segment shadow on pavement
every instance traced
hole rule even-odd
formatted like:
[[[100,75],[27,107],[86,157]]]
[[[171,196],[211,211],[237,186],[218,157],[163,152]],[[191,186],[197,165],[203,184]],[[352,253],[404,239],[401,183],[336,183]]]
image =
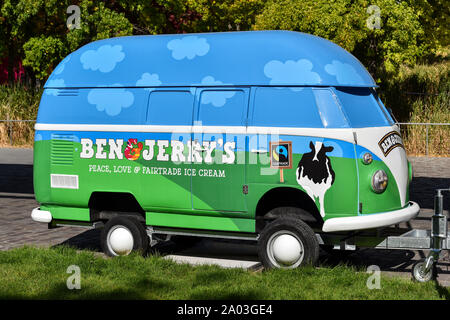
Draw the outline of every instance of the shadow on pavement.
[[[33,165],[21,164],[0,164],[0,192],[7,193],[13,193],[30,194],[34,199],[33,178]]]
[[[102,251],[100,243],[100,239],[101,229],[90,229],[66,240],[54,246],[66,245],[75,248],[79,250],[90,250],[98,252]]]
[[[410,188],[410,200],[417,202],[422,209],[434,209],[434,197],[436,194],[436,189],[441,189],[450,188],[450,178],[442,178],[420,177],[415,177],[412,181]],[[449,205],[450,194],[447,193],[444,197],[444,209],[448,209]]]

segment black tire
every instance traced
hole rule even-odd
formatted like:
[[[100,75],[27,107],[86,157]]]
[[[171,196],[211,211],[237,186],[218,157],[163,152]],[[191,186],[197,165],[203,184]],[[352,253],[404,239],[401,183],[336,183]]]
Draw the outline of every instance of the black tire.
[[[284,214],[286,215],[281,215],[273,221],[266,225],[261,234],[258,243],[258,251],[259,257],[265,268],[294,268],[309,265],[315,265],[319,257],[319,244],[314,232],[309,226],[298,217],[291,213]],[[272,247],[278,237],[285,234],[294,237],[301,245],[303,250],[300,258],[290,265],[286,265],[278,262],[275,257]],[[289,212],[292,212],[292,208],[290,208]]]
[[[118,253],[114,251],[110,243],[110,237],[113,231],[118,228],[123,228],[126,230],[128,230],[132,237],[133,242],[131,251],[136,251],[143,255],[147,254],[149,246],[149,238],[146,232],[144,225],[136,219],[132,217],[127,217],[117,216],[107,221],[101,233],[101,246],[105,254],[111,257],[122,255],[127,255],[131,252],[120,252]]]

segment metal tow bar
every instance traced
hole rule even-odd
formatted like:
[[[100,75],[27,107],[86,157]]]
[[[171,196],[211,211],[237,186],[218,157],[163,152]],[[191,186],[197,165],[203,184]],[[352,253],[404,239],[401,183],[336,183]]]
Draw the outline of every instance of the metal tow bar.
[[[420,282],[426,282],[435,278],[437,274],[436,265],[439,259],[442,249],[449,249],[447,246],[447,233],[448,235],[447,218],[443,212],[443,192],[449,192],[450,188],[446,189],[436,189],[437,193],[434,200],[434,214],[432,218],[431,224],[430,251],[427,257],[422,261],[415,264],[412,271],[414,279]]]

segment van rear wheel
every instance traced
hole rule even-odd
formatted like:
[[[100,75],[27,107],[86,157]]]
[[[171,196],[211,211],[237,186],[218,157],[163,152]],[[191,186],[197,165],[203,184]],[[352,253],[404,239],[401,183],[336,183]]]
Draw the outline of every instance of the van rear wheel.
[[[118,256],[129,255],[132,251],[137,251],[144,255],[147,253],[149,245],[149,238],[145,230],[144,225],[134,218],[130,217],[126,217],[116,216],[108,221],[102,231],[101,236],[101,245],[105,254],[111,257]]]
[[[290,269],[300,267],[306,265],[315,265],[319,256],[319,244],[313,230],[308,225],[298,218],[294,216],[289,215],[287,216],[280,216],[268,224],[262,231],[258,244],[258,254],[265,268],[281,268]]]

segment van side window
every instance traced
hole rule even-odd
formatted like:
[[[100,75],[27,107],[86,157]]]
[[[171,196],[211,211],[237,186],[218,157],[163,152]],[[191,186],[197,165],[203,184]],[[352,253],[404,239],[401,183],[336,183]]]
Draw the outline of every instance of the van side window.
[[[307,87],[299,88],[275,87],[258,87],[256,89],[252,125],[257,126],[290,127],[302,127],[321,128],[323,125],[316,104],[315,97],[311,88]]]
[[[177,91],[173,90],[167,91],[161,91],[151,91],[149,99],[147,117],[146,123],[154,125],[191,125],[192,123],[194,99],[194,95],[189,91]]]
[[[383,112],[381,105],[377,102],[376,98],[370,88],[343,87],[335,88],[336,94],[349,120],[352,127],[357,128],[367,127],[388,126],[392,125],[391,119]]]
[[[313,91],[318,110],[324,127],[327,128],[348,128],[349,126],[348,122],[344,114],[341,109],[336,97],[330,89],[326,88],[314,88]]]
[[[200,95],[200,100],[198,120],[202,122],[202,125],[213,126],[246,126],[246,109],[247,103],[245,98],[246,96],[245,92],[241,90],[216,90],[204,89]]]

